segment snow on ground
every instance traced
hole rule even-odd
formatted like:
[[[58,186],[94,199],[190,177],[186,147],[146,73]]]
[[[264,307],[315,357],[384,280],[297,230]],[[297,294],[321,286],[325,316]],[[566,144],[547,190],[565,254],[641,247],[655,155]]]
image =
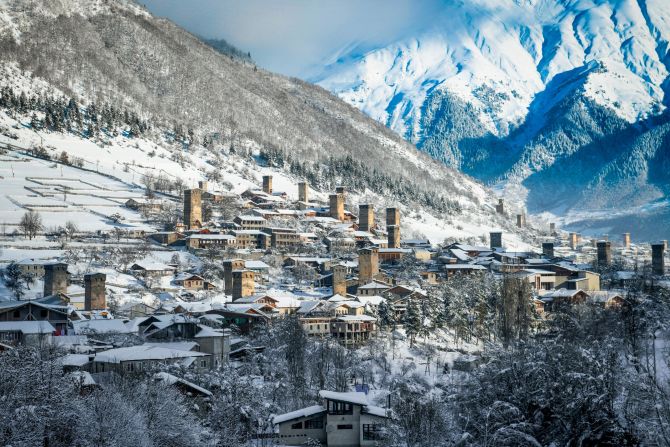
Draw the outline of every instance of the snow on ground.
[[[62,226],[69,220],[75,220],[82,231],[110,230],[120,225],[109,219],[112,214],[119,214],[124,217],[123,228],[151,230],[138,213],[122,206],[128,198],[144,198],[142,179],[145,172],[173,180],[182,179],[187,186],[196,187],[198,181],[205,180],[207,172],[214,170],[212,154],[202,148],[192,153],[181,151],[176,158],[174,150],[143,139],[130,139],[120,136],[110,139],[109,144],[102,146],[70,134],[36,132],[0,112],[0,125],[10,128],[19,138],[15,140],[0,136],[0,141],[28,149],[42,143],[55,159],[65,150],[69,157],[81,158],[87,171],[49,161],[37,159],[13,152],[0,156],[0,185],[3,193],[0,197],[0,223],[6,222],[11,232],[28,207],[41,213],[46,228]],[[464,209],[463,214],[452,217],[441,217],[403,208],[403,237],[424,236],[434,243],[440,243],[446,238],[485,238],[490,231],[503,227],[502,222],[490,221],[478,210],[491,196],[479,183],[469,182],[461,185],[475,197],[478,204],[460,197],[460,204]],[[232,185],[232,191],[239,194],[250,188],[260,188],[263,175],[273,175],[273,190],[286,192],[290,200],[297,200],[297,183],[301,180],[275,168],[262,166],[235,156],[223,156],[222,182],[209,181],[210,190],[225,191]],[[383,207],[401,205],[368,190],[363,193],[348,193],[346,206],[356,215],[358,203],[364,201]],[[524,245],[519,237],[510,231],[504,240],[514,249],[522,249]],[[314,200],[327,201],[329,192],[312,190],[311,195]],[[164,196],[161,200],[175,200]]]

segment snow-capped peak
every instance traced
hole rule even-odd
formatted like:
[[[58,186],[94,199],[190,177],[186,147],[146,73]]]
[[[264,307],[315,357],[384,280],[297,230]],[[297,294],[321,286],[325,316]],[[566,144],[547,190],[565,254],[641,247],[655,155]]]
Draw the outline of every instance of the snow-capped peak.
[[[662,110],[664,98],[663,83],[668,76],[668,56],[663,52],[670,40],[670,2],[662,0],[625,0],[598,2],[591,0],[532,0],[476,0],[444,4],[444,11],[415,36],[353,58],[341,57],[327,68],[315,81],[371,116],[416,142],[421,142],[420,118],[425,100],[434,89],[444,89],[476,107],[482,122],[492,133],[503,136],[525,120],[531,102],[556,76],[596,61],[603,67],[596,74],[589,71],[583,92],[601,105],[606,105],[630,123]]]

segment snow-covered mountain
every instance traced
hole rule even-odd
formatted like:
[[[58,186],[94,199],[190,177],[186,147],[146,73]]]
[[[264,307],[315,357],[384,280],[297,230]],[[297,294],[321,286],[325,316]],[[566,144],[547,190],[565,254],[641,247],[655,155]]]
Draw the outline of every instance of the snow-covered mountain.
[[[645,132],[669,120],[663,115],[670,98],[670,2],[661,0],[470,0],[444,2],[443,11],[411,38],[362,54],[353,51],[328,66],[315,81],[414,143],[434,157],[469,174],[500,186],[526,200],[530,211],[555,213],[571,221],[571,213],[620,206],[626,194],[618,192],[624,183],[627,194],[637,198],[627,211],[637,214],[641,208],[666,197],[668,184],[647,175],[667,150],[660,139],[650,151],[656,154],[651,158],[632,155],[634,145],[650,144]],[[560,171],[563,189],[555,190],[557,179],[550,177]],[[597,229],[617,231],[617,225],[602,224]],[[669,237],[658,228],[647,235]],[[622,132],[627,137],[602,140]],[[576,181],[582,188],[569,186]],[[573,169],[577,164],[587,171]]]
[[[534,233],[514,228],[511,221],[494,213],[495,195],[473,179],[428,157],[402,138],[322,88],[259,69],[248,58],[222,53],[170,22],[153,16],[130,0],[4,0],[0,2],[0,88],[7,87],[13,92],[13,100],[3,91],[13,108],[0,113],[0,134],[14,134],[22,147],[33,147],[47,141],[56,153],[83,148],[75,154],[109,174],[128,165],[137,167],[138,180],[143,173],[165,174],[190,186],[204,177],[223,190],[247,187],[270,169],[293,192],[296,182],[306,178],[317,192],[331,192],[338,183],[348,187],[351,207],[364,200],[383,206],[400,203],[413,231],[439,243],[445,236],[480,239],[493,228],[504,228],[517,247]],[[79,106],[98,110],[99,121],[76,124],[71,128],[55,129],[47,115],[70,113]],[[143,132],[130,126],[119,132],[115,127],[134,121],[133,116],[148,124]],[[32,108],[48,129],[35,130],[31,116]],[[95,147],[101,147],[99,159],[95,158]]]

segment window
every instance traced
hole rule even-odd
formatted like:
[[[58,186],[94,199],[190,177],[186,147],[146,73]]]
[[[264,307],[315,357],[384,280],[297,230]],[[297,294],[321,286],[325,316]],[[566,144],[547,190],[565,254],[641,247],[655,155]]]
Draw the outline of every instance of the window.
[[[352,424],[338,424],[337,427],[338,430],[349,430],[353,429],[353,428]]]
[[[303,424],[302,422],[298,422],[291,425],[291,429],[301,429],[303,428]]]
[[[200,366],[204,368],[207,367],[207,361],[205,360],[201,360],[201,362]]]
[[[377,424],[363,424],[363,440],[380,440],[382,433],[382,426]]]
[[[353,413],[352,406],[350,403],[332,401],[328,400],[328,413],[332,415],[336,415],[351,414]]]
[[[304,428],[307,429],[322,429],[323,427],[323,420],[321,419],[311,419],[306,421],[305,420],[305,424]]]

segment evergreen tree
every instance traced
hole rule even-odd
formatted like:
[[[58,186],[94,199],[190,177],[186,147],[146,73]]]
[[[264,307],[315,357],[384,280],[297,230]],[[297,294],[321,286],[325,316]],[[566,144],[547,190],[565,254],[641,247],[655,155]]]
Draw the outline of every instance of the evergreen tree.
[[[410,339],[410,346],[413,346],[416,337],[422,330],[422,321],[421,312],[419,307],[415,300],[410,299],[404,317],[404,321],[403,321],[405,330]]]
[[[396,323],[394,311],[392,306],[385,298],[379,305],[377,310],[379,323],[382,329],[390,329],[394,328]]]

